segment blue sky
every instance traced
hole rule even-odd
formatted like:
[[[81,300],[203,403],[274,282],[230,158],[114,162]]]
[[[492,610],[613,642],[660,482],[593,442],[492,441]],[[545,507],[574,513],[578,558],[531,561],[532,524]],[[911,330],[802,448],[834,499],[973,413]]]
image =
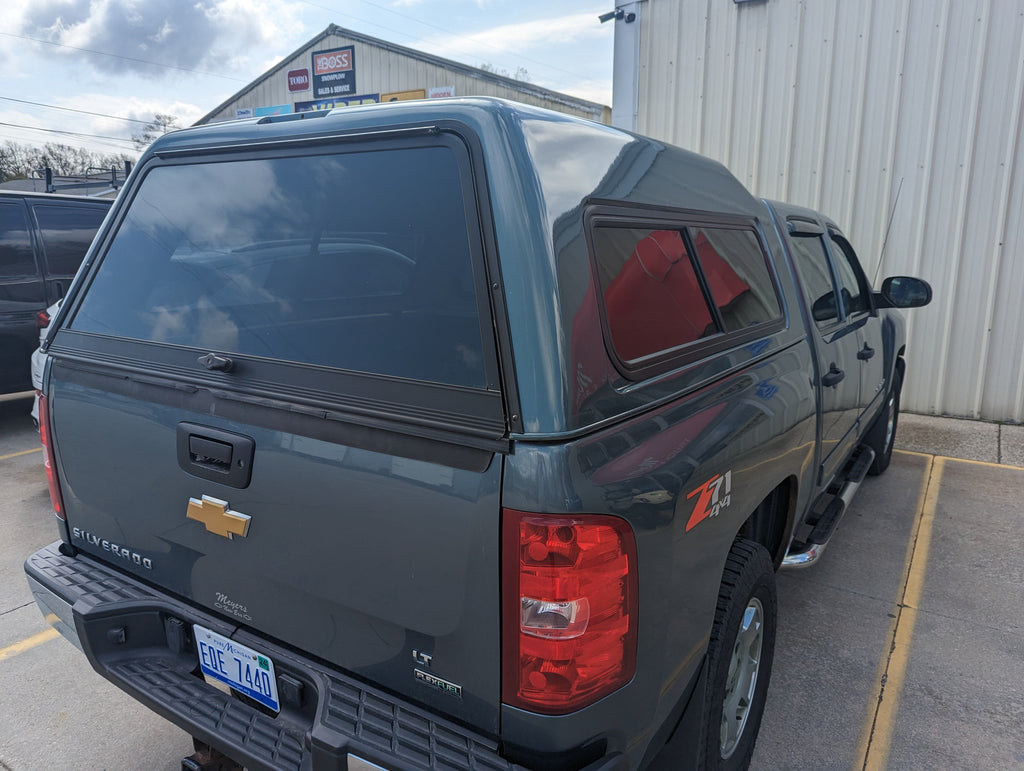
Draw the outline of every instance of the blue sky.
[[[129,140],[155,112],[175,115],[187,126],[332,24],[477,67],[484,63],[511,74],[523,67],[534,84],[611,105],[613,24],[600,24],[596,16],[615,7],[612,0],[169,0],[1,0],[0,5],[0,140],[29,144],[59,142],[106,153],[134,151]]]

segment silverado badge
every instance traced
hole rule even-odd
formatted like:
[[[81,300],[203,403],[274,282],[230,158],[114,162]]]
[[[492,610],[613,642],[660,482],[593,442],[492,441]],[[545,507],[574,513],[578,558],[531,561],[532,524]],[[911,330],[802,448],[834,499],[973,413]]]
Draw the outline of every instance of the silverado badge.
[[[209,532],[231,539],[236,535],[243,537],[247,535],[251,519],[249,516],[229,509],[226,501],[203,495],[201,501],[190,497],[186,514],[187,518],[202,522]]]

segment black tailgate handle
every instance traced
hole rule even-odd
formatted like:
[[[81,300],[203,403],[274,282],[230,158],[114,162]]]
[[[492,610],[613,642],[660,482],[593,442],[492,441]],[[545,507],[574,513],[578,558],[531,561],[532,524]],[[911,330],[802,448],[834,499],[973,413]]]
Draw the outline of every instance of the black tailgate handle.
[[[255,441],[250,437],[198,424],[182,422],[177,425],[177,455],[179,466],[190,475],[242,490],[250,484]]]

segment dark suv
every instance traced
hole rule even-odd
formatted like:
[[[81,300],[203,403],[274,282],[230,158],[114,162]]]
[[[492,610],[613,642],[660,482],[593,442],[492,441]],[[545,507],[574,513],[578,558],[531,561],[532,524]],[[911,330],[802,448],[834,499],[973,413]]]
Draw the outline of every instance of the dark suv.
[[[109,200],[74,196],[0,191],[0,394],[31,390],[30,357],[38,342],[42,313],[65,294],[111,204]]]

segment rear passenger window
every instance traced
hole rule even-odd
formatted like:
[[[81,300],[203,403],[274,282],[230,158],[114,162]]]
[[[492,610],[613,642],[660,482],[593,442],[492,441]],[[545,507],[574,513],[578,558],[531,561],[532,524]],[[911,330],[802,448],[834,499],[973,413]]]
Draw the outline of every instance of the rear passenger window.
[[[828,326],[839,319],[839,311],[827,255],[823,242],[819,236],[794,236],[790,240],[794,261],[797,266],[805,295],[811,306],[813,319],[819,328]]]
[[[159,166],[147,173],[70,325],[76,331],[483,389],[487,384],[462,168],[454,151],[442,145],[370,151]]]
[[[49,273],[56,276],[73,276],[81,263],[106,213],[106,209],[89,206],[48,205],[34,205],[33,210],[40,230],[45,258]]]
[[[731,335],[782,319],[779,299],[756,233],[749,227],[712,227],[644,228],[600,222],[591,231],[594,260],[601,289],[605,321],[616,356],[631,369],[676,356],[693,345],[721,337],[723,346],[733,342]]]
[[[25,209],[21,203],[0,203],[0,278],[8,278],[37,275],[37,270],[34,258]]]

